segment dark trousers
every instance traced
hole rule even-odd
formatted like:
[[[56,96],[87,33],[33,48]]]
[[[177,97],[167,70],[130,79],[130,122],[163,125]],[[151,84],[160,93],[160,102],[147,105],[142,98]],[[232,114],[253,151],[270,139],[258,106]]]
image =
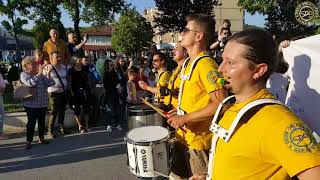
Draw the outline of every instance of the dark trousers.
[[[105,103],[108,107],[110,111],[107,112],[106,123],[107,126],[111,125],[116,126],[122,123],[124,116],[124,107],[119,102],[119,97],[117,96],[110,95],[106,95],[105,99]]]
[[[66,106],[66,98],[65,93],[61,92],[63,93],[50,93],[49,96],[51,102],[53,107],[51,115],[49,119],[48,130],[49,132],[53,132],[53,130],[56,118],[58,117],[58,120],[59,128],[64,128],[64,121]]]
[[[27,114],[28,121],[27,124],[27,140],[28,142],[32,142],[33,140],[35,125],[38,119],[38,131],[39,137],[40,139],[44,139],[45,125],[45,118],[47,110],[47,108],[34,108],[24,107]]]

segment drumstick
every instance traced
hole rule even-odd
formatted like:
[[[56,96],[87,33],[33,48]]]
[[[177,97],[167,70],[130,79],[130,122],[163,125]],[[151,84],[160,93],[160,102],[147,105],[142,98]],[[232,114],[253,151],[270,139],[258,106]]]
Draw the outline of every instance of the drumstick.
[[[166,112],[152,104],[141,97],[142,102],[153,109],[161,115],[167,119],[168,119],[167,114],[166,116],[167,112]],[[182,128],[178,128],[181,129],[185,134],[186,132],[186,130]]]
[[[161,115],[167,119],[169,118],[166,116],[166,112],[165,112],[161,109],[157,107],[149,102],[142,98],[141,97],[142,102],[153,109]]]

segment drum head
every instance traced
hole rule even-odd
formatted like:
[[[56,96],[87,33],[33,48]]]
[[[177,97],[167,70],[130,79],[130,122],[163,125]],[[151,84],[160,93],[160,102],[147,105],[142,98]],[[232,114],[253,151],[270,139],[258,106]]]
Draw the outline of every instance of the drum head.
[[[141,127],[135,128],[128,132],[127,137],[128,140],[130,140],[135,143],[154,142],[160,141],[168,137],[169,136],[169,132],[166,128],[159,126],[145,126]]]

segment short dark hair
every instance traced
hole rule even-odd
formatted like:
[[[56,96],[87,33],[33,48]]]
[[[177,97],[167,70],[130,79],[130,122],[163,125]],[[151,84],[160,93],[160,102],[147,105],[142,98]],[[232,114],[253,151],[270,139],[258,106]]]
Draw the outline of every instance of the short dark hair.
[[[277,57],[278,52],[276,44],[271,35],[267,32],[263,30],[259,29],[248,29],[243,31],[242,31],[235,34],[230,38],[229,42],[230,42],[234,41],[244,45],[247,46],[247,51],[244,55],[245,58],[249,61],[254,64],[258,64],[265,63],[268,65],[268,69],[266,73],[262,76],[262,79],[266,82],[271,74],[277,70],[279,62],[278,55]]]
[[[202,31],[204,34],[204,39],[208,47],[213,43],[215,30],[215,24],[216,24],[214,19],[210,16],[205,14],[191,14],[187,16],[186,20],[187,22],[192,21],[194,21],[200,28],[201,26]]]
[[[231,28],[231,23],[229,19],[225,19],[224,18],[223,23],[227,23],[229,27],[230,26]]]
[[[166,67],[167,63],[167,58],[165,54],[161,52],[158,51],[154,53],[153,56],[153,58],[156,54],[157,55],[161,58],[160,59],[164,61],[164,64]]]

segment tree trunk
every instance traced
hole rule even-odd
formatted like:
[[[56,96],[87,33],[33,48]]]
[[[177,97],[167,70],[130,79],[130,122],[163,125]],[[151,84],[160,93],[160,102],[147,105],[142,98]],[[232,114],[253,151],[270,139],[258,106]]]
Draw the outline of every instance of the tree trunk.
[[[79,44],[81,41],[81,34],[79,25],[80,21],[80,13],[79,4],[79,0],[74,0],[74,9],[75,11],[73,19],[74,23],[74,27],[75,31],[78,41]],[[84,55],[84,52],[82,48],[80,50],[80,54],[83,55]]]

